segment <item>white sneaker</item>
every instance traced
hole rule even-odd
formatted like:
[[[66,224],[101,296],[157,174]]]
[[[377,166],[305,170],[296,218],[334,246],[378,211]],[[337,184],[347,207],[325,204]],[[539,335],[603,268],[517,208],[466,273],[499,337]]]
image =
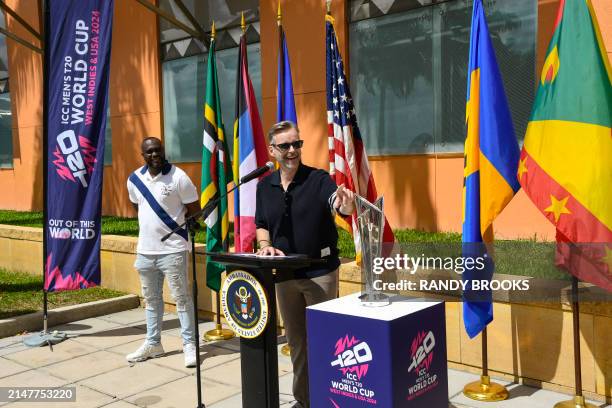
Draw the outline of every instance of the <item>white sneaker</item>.
[[[196,349],[194,344],[192,343],[188,343],[183,346],[184,358],[185,367],[196,367]]]
[[[155,358],[160,356],[164,354],[164,350],[161,344],[155,345],[151,345],[145,341],[136,351],[127,355],[126,358],[128,362],[139,362],[144,361],[150,358]]]

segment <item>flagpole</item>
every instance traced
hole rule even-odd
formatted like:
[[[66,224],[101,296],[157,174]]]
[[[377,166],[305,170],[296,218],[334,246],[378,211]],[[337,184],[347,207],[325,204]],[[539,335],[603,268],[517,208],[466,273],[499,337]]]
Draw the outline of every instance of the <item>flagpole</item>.
[[[215,329],[210,330],[205,333],[204,337],[206,341],[213,341],[228,340],[236,337],[233,331],[229,329],[224,329],[221,322],[221,308],[219,292],[215,290],[216,312],[216,325]]]
[[[472,399],[480,401],[491,402],[501,401],[506,399],[509,397],[509,393],[506,387],[496,382],[491,382],[488,370],[488,333],[487,326],[486,324],[481,333],[482,367],[482,372],[480,380],[467,384],[464,388],[464,395]],[[492,256],[494,253],[494,246],[489,244],[487,246],[487,250]],[[492,225],[489,231],[492,231]]]
[[[215,329],[210,330],[205,333],[204,338],[207,341],[216,341],[227,340],[231,339],[235,337],[234,331],[228,329],[224,329],[221,322],[221,306],[219,292],[214,290],[215,295],[216,313],[216,325]],[[213,20],[211,30],[211,47],[214,46],[214,42],[216,37],[216,30],[214,21]],[[227,242],[222,245],[224,246],[223,250],[227,252],[228,251]]]
[[[561,402],[554,405],[554,408],[596,408],[596,406],[585,401],[582,391],[581,364],[580,334],[579,332],[580,328],[579,319],[578,279],[574,276],[572,276],[572,304],[573,326],[574,359],[575,371],[575,395],[573,399]]]
[[[279,71],[278,75],[279,81],[283,81],[277,84],[277,92],[279,93],[278,98],[280,99],[284,97],[283,90],[284,92],[284,68],[283,51],[282,24],[281,2],[279,0],[277,12],[278,40],[278,44],[279,46],[278,51]],[[281,353],[286,356],[290,356],[290,346],[286,342],[281,348]],[[284,99],[281,104],[277,106],[280,109],[284,109]],[[280,118],[284,117],[284,112],[277,112],[277,114]]]
[[[278,97],[281,102],[281,104],[277,107],[283,111],[276,113],[280,118],[284,118],[284,95],[280,92],[284,92],[284,73],[283,48],[282,23],[281,4],[279,0],[277,14],[278,38],[278,42],[279,46],[278,51],[279,71],[278,76],[279,82],[277,85],[277,92],[279,93]]]
[[[464,388],[463,392],[466,397],[480,401],[490,402],[501,401],[507,399],[509,395],[508,390],[502,385],[491,381],[488,372],[488,352],[487,327],[485,326],[481,333],[482,351],[482,373],[479,381],[468,383]]]

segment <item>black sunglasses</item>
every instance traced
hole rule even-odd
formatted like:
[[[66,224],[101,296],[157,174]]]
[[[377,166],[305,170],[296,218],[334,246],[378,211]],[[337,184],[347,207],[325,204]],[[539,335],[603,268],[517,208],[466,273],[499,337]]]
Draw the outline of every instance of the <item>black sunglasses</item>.
[[[304,142],[303,140],[300,140],[289,143],[284,143],[276,144],[272,143],[271,145],[277,148],[281,151],[288,151],[290,147],[292,147],[296,150],[302,148]]]

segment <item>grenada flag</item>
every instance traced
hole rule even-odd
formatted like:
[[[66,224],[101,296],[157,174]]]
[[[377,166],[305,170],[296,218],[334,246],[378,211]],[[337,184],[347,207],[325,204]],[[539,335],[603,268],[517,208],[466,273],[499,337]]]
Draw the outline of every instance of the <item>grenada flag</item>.
[[[561,0],[554,33],[548,49],[518,168],[518,179],[529,197],[545,216],[556,226],[559,245],[557,264],[564,267],[580,279],[612,291],[612,207],[610,203],[612,192],[612,73],[590,0]]]

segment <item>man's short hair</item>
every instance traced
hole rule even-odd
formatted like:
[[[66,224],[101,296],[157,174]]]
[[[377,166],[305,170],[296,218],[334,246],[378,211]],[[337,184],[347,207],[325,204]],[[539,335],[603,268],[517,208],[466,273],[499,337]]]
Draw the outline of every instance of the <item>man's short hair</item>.
[[[155,137],[147,137],[143,139],[141,143],[141,150],[143,149],[145,144],[150,141],[155,141],[159,142],[163,147],[163,144],[159,138]]]
[[[270,143],[271,143],[275,135],[281,133],[285,132],[291,129],[294,129],[298,134],[299,136],[299,129],[295,123],[291,121],[282,121],[273,125],[270,129],[268,133],[268,139]]]

